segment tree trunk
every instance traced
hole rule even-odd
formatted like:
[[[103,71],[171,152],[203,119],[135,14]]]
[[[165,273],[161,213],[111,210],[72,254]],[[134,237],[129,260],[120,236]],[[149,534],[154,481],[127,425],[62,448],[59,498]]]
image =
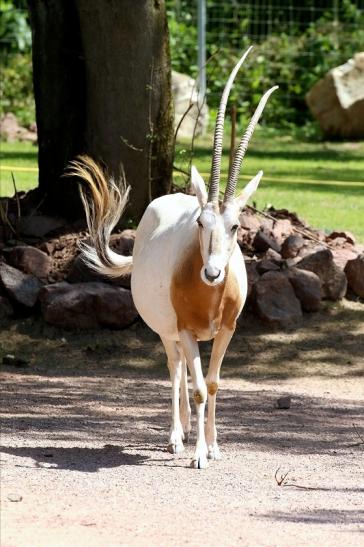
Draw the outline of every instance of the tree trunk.
[[[39,193],[46,198],[47,208],[62,214],[78,216],[80,209],[76,182],[62,177],[65,167],[77,154],[86,153],[106,166],[110,175],[118,180],[124,168],[127,182],[132,188],[129,213],[138,220],[150,200],[168,190],[172,172],[173,144],[173,112],[170,81],[169,41],[164,1],[154,0],[66,0],[29,0],[33,33],[34,83],[39,141]]]

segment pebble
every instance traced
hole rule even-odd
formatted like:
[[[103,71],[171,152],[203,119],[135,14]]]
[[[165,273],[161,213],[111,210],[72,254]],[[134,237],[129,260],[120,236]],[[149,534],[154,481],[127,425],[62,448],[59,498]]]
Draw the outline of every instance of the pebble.
[[[277,408],[282,409],[289,409],[291,405],[291,397],[289,396],[285,396],[277,399],[276,404],[277,402]]]
[[[12,502],[19,502],[23,499],[21,495],[10,493],[9,495],[8,493],[7,499]]]

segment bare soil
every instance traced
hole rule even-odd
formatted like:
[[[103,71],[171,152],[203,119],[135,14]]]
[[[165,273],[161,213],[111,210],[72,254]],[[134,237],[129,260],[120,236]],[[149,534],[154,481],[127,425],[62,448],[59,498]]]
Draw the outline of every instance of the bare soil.
[[[0,331],[0,358],[9,352],[28,361],[28,366],[4,366],[2,371],[1,540],[2,547],[108,547],[130,545],[174,545],[313,546],[364,545],[364,304],[346,301],[329,305],[322,312],[306,317],[300,328],[286,332],[266,330],[248,314],[241,321],[223,365],[221,390],[218,399],[218,428],[222,462],[212,462],[206,471],[187,468],[193,451],[193,437],[181,456],[173,456],[166,452],[169,424],[170,390],[164,352],[158,338],[139,321],[126,331],[66,332],[45,325],[40,319],[29,318],[11,323]],[[284,394],[293,397],[290,409],[278,411],[275,400]],[[201,345],[205,364],[210,349],[209,344]]]

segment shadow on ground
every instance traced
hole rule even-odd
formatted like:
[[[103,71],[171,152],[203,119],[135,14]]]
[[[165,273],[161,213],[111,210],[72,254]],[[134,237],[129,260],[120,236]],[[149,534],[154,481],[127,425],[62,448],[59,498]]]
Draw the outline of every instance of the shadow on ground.
[[[1,402],[3,409],[2,438],[17,438],[16,446],[4,448],[4,452],[33,459],[37,466],[93,472],[101,468],[128,465],[157,465],[156,454],[165,450],[169,428],[170,390],[164,352],[158,337],[139,322],[126,331],[105,331],[73,333],[53,329],[34,319],[26,319],[22,322],[13,323],[0,333],[1,354],[9,352],[28,360],[26,368],[4,367]],[[342,385],[363,375],[364,338],[363,333],[364,309],[361,304],[332,305],[326,312],[305,319],[298,329],[283,332],[263,329],[248,313],[241,321],[223,365],[223,385],[218,398],[218,427],[221,446],[238,445],[245,449],[282,454],[332,454],[363,449],[364,407],[358,397],[354,400],[342,395],[341,389],[329,396],[319,388],[313,397],[300,390],[300,380],[317,378],[317,382],[338,379]],[[280,392],[284,394],[286,380],[295,382],[290,410],[277,410],[276,400]],[[206,363],[210,350],[210,344],[202,344],[202,355]],[[35,448],[32,440],[46,448]],[[96,448],[86,446],[90,442],[98,444]]]
[[[304,513],[296,513],[272,512],[262,516],[271,521],[275,521],[301,523],[305,523],[310,525],[325,524],[331,524],[335,525],[342,524],[364,524],[364,511],[356,510],[323,510],[307,511]]]
[[[52,467],[90,472],[106,467],[151,464],[153,460],[151,454],[144,455],[145,451],[154,453],[165,450],[169,425],[170,389],[166,381],[153,381],[142,375],[135,379],[101,377],[53,378],[30,376],[22,377],[12,375],[4,381],[2,391],[3,416],[1,433],[4,437],[16,434],[19,441],[35,440],[46,448],[21,447],[5,448],[4,452],[23,457],[30,457],[42,466],[46,462]],[[246,390],[240,385],[234,390],[228,383],[219,395],[218,414],[219,443],[226,448],[230,443],[247,449],[280,454],[335,454],[339,451],[361,450],[364,446],[359,435],[363,434],[360,424],[364,424],[364,408],[360,401],[353,401],[303,396],[293,397],[291,409],[281,411],[275,407],[277,392],[269,390]],[[79,447],[89,442],[105,445],[97,448]]]

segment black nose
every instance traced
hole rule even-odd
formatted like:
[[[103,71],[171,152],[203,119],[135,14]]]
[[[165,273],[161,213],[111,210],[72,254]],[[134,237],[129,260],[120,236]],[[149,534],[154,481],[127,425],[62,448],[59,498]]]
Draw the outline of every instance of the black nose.
[[[219,277],[221,270],[215,269],[214,268],[214,272],[217,272],[216,275],[212,275],[208,274],[207,269],[205,269],[205,275],[207,279],[211,282],[212,282]]]

